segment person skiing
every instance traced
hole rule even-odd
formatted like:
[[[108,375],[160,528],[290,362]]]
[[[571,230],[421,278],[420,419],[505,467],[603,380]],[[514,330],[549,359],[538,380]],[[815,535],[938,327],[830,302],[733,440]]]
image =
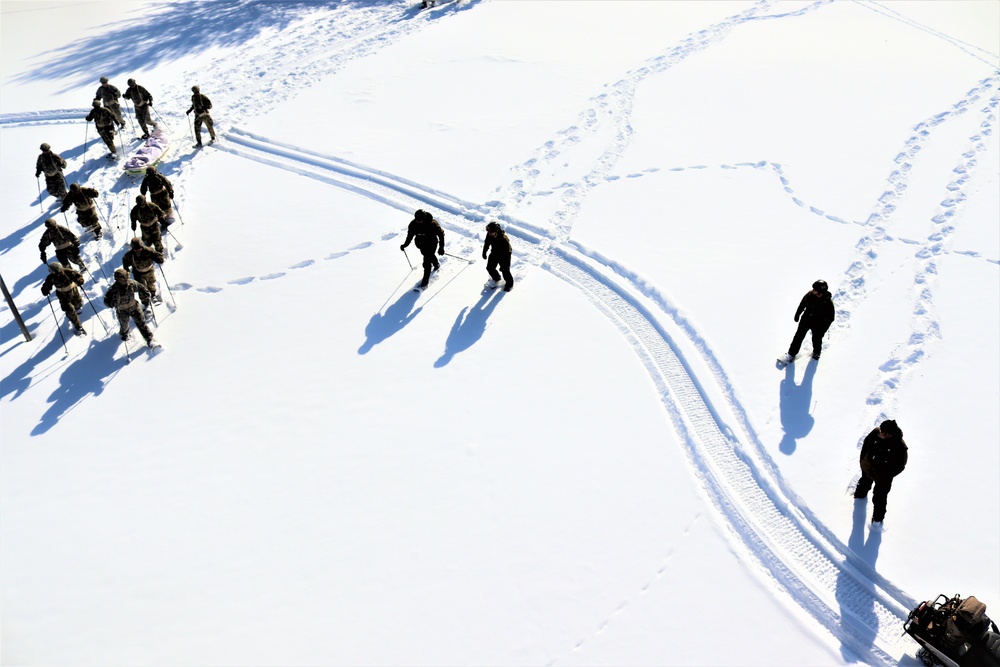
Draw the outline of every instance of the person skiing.
[[[83,306],[83,301],[78,288],[84,285],[85,280],[81,273],[69,268],[65,268],[62,263],[55,261],[48,265],[49,272],[42,284],[41,291],[43,295],[48,296],[54,287],[61,308],[74,327],[76,335],[84,335],[86,332],[79,317],[79,312]]]
[[[881,530],[886,512],[887,498],[892,486],[893,478],[897,476],[904,470],[908,460],[908,449],[903,439],[903,432],[894,420],[886,420],[868,434],[863,442],[859,458],[859,462],[862,473],[854,493],[854,499],[862,499],[867,497],[868,492],[874,484],[871,526],[872,530]]]
[[[487,270],[490,276],[490,280],[487,284],[488,288],[493,289],[497,286],[502,274],[504,282],[504,291],[508,292],[512,290],[514,282],[510,269],[512,254],[512,245],[500,224],[494,221],[489,223],[486,228],[487,233],[483,248],[482,257],[487,260]],[[496,272],[499,266],[500,273]],[[488,250],[490,255],[487,259]]]
[[[150,295],[148,290],[137,281],[129,279],[127,269],[119,268],[114,271],[114,282],[109,288],[104,298],[104,303],[107,307],[115,309],[120,327],[119,337],[124,341],[129,339],[129,318],[133,320],[148,346],[154,346],[153,335],[145,321],[143,314],[135,297],[136,292],[148,302]]]
[[[95,188],[81,187],[75,183],[70,185],[69,191],[62,201],[61,211],[65,213],[71,206],[75,205],[78,224],[94,233],[95,239],[101,239],[103,232],[98,216],[95,201],[100,194]]]
[[[101,106],[100,100],[94,100],[91,112],[86,116],[85,121],[94,121],[97,132],[108,147],[110,151],[110,157],[115,158],[117,154],[114,142],[115,132],[114,125],[116,121],[111,111]]]
[[[50,195],[61,200],[66,194],[66,185],[63,171],[67,166],[67,162],[59,154],[52,152],[49,143],[43,143],[40,147],[41,152],[36,161],[36,179],[44,172],[46,185],[46,189]]]
[[[169,225],[172,218],[172,210],[171,201],[174,196],[174,192],[171,181],[156,170],[155,166],[148,166],[140,187],[140,193],[144,195],[149,192],[151,202],[160,208],[165,214],[163,230]]]
[[[823,337],[835,319],[835,312],[832,296],[825,281],[817,280],[812,285],[812,290],[806,293],[801,300],[795,312],[794,321],[799,323],[787,353],[780,361],[785,364],[790,363],[798,353],[808,330],[812,332],[812,359],[819,360],[821,354]]]
[[[154,250],[143,244],[141,238],[135,237],[130,241],[130,249],[122,256],[122,269],[131,270],[133,278],[145,287],[148,294],[141,299],[144,308],[149,306],[151,299],[153,303],[161,303],[162,299],[157,292],[157,284],[155,274],[155,264],[163,264],[164,256],[161,251]]]
[[[101,77],[99,86],[95,94],[94,101],[100,101],[103,105],[112,115],[119,127],[123,127],[124,124],[120,105],[118,101],[121,96],[120,90],[110,84],[107,77]]]
[[[436,247],[438,255],[444,255],[444,232],[440,225],[429,212],[417,210],[414,215],[414,219],[408,224],[408,233],[405,241],[400,247],[403,252],[413,239],[423,258],[423,277],[418,289],[422,289],[427,287],[432,270],[436,271],[440,268],[440,264],[434,253]]]
[[[44,223],[45,229],[39,242],[40,258],[42,263],[48,263],[46,248],[49,244],[53,244],[57,260],[63,265],[67,266],[72,262],[82,269],[86,266],[80,256],[79,247],[79,238],[67,228],[58,224],[53,218],[47,218]]]
[[[200,93],[200,88],[197,86],[193,86],[191,99],[192,105],[185,113],[188,114],[195,111],[194,126],[194,132],[196,139],[196,148],[202,147],[201,132],[201,126],[204,121],[209,131],[211,139],[209,143],[214,143],[216,140],[216,135],[214,131],[214,123],[208,111],[212,108],[212,104],[208,97]]]
[[[151,126],[155,129],[159,126],[153,121],[150,114],[153,103],[153,97],[145,88],[137,84],[134,78],[127,79],[128,88],[122,97],[131,101],[133,105],[135,117],[143,132],[141,139],[147,139],[150,133],[148,127]]]
[[[161,223],[165,221],[166,215],[157,205],[147,201],[143,195],[136,195],[136,204],[130,212],[131,226],[132,232],[136,231],[137,223],[141,229],[142,243],[153,247],[162,254],[163,248],[161,230]]]

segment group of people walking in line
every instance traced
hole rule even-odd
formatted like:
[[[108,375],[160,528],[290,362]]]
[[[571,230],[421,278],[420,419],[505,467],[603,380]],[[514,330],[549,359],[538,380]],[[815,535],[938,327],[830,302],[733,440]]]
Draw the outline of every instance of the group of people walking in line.
[[[882,530],[887,507],[887,498],[892,486],[893,479],[903,471],[908,461],[908,449],[903,438],[903,432],[895,420],[885,420],[864,438],[859,457],[861,475],[854,491],[854,499],[866,501],[868,493],[872,491],[873,512],[871,522],[871,530]],[[786,365],[792,362],[798,354],[807,334],[811,334],[813,363],[818,362],[821,355],[823,338],[835,320],[835,310],[831,294],[825,281],[817,280],[812,285],[812,289],[801,298],[793,318],[798,325],[787,352],[779,361],[779,365]]]

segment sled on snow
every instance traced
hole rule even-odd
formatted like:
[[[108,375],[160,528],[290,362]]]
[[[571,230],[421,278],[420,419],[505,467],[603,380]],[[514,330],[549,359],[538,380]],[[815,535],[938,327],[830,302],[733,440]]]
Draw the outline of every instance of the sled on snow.
[[[964,599],[957,595],[950,598],[942,594],[934,600],[923,602],[910,612],[904,625],[904,631],[922,646],[916,655],[926,667],[941,665],[948,667],[1000,667],[1000,635],[996,624],[985,615],[986,606],[973,596]]]
[[[166,156],[170,149],[170,140],[163,130],[156,128],[145,141],[129,158],[123,166],[123,170],[131,176],[139,176],[144,175],[147,168],[159,164]]]

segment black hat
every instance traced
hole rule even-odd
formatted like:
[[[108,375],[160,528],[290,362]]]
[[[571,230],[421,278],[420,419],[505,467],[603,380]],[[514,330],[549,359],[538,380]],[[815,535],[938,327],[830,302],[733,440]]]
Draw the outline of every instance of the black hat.
[[[199,86],[192,86],[191,90],[195,93],[199,93],[200,91],[200,90]]]
[[[128,85],[135,85],[135,81],[133,78],[129,78],[127,81]]]
[[[108,78],[104,76],[103,75],[100,79],[101,84],[105,84],[109,82]]]
[[[823,280],[816,280],[812,285],[812,289],[820,291],[827,291],[828,287],[827,283]]]
[[[143,204],[147,201],[146,200],[144,196],[140,194],[136,196],[135,200],[137,204]]]
[[[49,151],[52,147],[47,143],[42,143],[40,147],[40,150],[45,151]]]
[[[891,437],[902,437],[902,432],[895,420],[884,420],[879,426],[879,430],[885,435]]]

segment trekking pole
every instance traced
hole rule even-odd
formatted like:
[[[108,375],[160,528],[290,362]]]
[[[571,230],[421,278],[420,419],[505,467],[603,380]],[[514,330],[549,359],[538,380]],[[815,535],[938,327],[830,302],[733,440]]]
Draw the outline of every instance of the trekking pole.
[[[93,275],[89,268],[85,263],[84,265],[84,269],[91,278],[91,279],[96,285],[96,280]],[[111,282],[105,272],[104,273],[103,265],[98,262],[99,269],[102,273],[102,274],[106,281]]]
[[[40,188],[40,184],[39,177],[36,176],[36,185],[38,189],[38,200],[40,211],[44,216],[44,209],[42,205],[42,197]]]
[[[68,347],[66,343],[66,340],[61,330],[61,326],[56,315],[53,304],[52,303],[50,294],[46,294],[50,308],[52,312],[54,320],[57,325],[57,330],[64,346],[65,351],[67,355],[69,354]]]
[[[119,128],[118,134],[119,144],[121,148],[122,152],[122,156],[124,159],[125,154],[125,150],[123,140],[123,134],[121,131],[122,128]]]
[[[169,294],[175,310],[176,310],[177,306],[176,300],[170,288],[169,283],[162,268],[162,264],[157,264],[164,282],[164,286]]]
[[[154,304],[152,295],[151,293],[149,307],[149,311],[156,329],[158,329],[158,321],[155,312],[155,304]]]
[[[85,288],[81,288],[87,300],[95,314],[95,315],[102,325],[108,335],[110,335],[110,331],[106,324],[100,316],[88,294]],[[93,277],[91,274],[91,278],[93,281]]]
[[[69,226],[68,215],[67,217],[66,212],[67,211],[63,210],[61,211],[64,217],[64,221],[66,222],[67,226]]]
[[[193,123],[190,114],[186,114],[188,119],[189,125],[189,133],[193,136],[194,132],[193,131]]]
[[[132,117],[126,113],[127,114],[122,114],[128,119],[130,127],[134,134],[135,130],[136,132],[135,122]],[[126,103],[126,109],[132,106],[130,103]],[[134,108],[132,108],[133,115],[135,113]]]
[[[176,204],[176,200],[171,196],[171,202],[173,202],[173,207],[182,226],[184,225],[184,221],[179,209]]]
[[[474,260],[470,260],[466,258],[462,257],[449,253],[445,253],[443,254],[447,256],[456,258],[466,262],[470,264],[475,264]]]
[[[154,107],[150,104],[150,109],[155,113],[157,118],[159,122],[163,123],[163,124],[166,129],[169,135],[172,131],[167,123],[163,119],[161,115],[156,111]]]
[[[411,268],[410,272],[407,273],[397,286],[390,294],[387,298],[385,302],[380,307],[377,312],[381,313],[382,310],[388,302],[397,292],[404,282],[409,278],[413,271],[413,268]]]
[[[177,244],[175,250],[179,250],[183,249],[183,245],[173,234],[169,229],[170,228],[166,228],[164,231],[172,238],[176,241]]]
[[[85,122],[85,136],[84,155],[87,151],[88,146],[89,144],[89,122]]]
[[[414,268],[414,266],[412,263],[409,259],[408,255],[406,252],[405,248],[401,248],[402,251],[410,267],[411,271],[411,273]]]

